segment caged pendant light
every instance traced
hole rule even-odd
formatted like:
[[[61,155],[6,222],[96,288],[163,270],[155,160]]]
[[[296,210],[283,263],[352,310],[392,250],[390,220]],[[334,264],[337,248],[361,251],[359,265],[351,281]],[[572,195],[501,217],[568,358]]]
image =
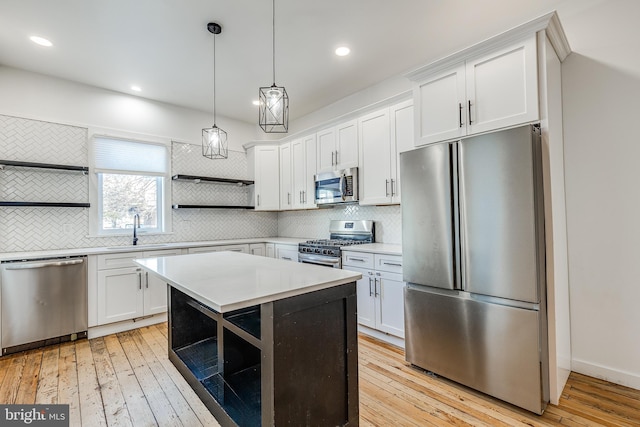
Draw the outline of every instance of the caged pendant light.
[[[213,52],[213,126],[210,128],[206,128],[202,129],[202,152],[203,156],[212,159],[224,159],[228,158],[228,154],[227,133],[216,125],[216,113],[215,90],[216,85],[215,74],[215,63],[216,59],[215,48],[215,35],[220,34],[222,30],[221,26],[216,23],[208,23],[207,26],[208,31],[214,35]]]
[[[272,87],[259,87],[259,125],[265,133],[286,133],[288,130],[289,106],[289,99],[286,91],[284,87],[276,85],[275,80],[275,0],[272,0],[272,48],[273,80]]]

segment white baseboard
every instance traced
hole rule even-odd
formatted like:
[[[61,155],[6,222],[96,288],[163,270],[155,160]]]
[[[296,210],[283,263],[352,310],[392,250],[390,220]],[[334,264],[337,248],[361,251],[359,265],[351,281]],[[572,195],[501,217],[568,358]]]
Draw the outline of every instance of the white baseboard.
[[[88,338],[90,339],[125,331],[160,323],[167,321],[167,314],[166,312],[147,317],[134,320],[130,320],[93,327],[88,328]]]
[[[362,333],[404,349],[405,347],[404,339],[397,337],[379,331],[359,324],[358,327],[358,331]]]
[[[597,378],[621,385],[640,390],[640,375],[633,373],[610,368],[581,360],[573,359],[572,362],[572,371],[589,376]]]

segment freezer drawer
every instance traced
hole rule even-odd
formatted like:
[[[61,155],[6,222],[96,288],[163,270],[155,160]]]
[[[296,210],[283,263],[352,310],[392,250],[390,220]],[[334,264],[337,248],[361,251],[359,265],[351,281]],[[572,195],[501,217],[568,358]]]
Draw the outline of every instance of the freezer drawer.
[[[406,359],[410,363],[541,415],[548,401],[548,386],[542,378],[548,378],[548,372],[543,372],[547,365],[540,360],[540,313],[537,311],[489,303],[472,299],[466,293],[461,296],[439,290],[432,294],[426,287],[409,287],[405,288],[405,333]]]

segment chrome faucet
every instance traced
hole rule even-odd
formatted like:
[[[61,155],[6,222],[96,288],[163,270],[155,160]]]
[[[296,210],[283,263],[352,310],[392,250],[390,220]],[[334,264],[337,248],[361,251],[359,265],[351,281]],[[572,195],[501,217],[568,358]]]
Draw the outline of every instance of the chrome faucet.
[[[133,223],[133,245],[137,245],[138,238],[137,235],[136,228],[139,228],[140,226],[140,218],[138,213],[134,214]]]

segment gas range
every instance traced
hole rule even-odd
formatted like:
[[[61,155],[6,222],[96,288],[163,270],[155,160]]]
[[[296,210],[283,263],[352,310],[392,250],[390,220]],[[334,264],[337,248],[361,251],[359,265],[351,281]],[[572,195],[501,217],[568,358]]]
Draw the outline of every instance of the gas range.
[[[324,239],[310,240],[299,244],[299,262],[330,266],[336,268],[341,268],[341,247],[346,246],[370,243],[374,243],[374,221],[366,220],[340,221],[336,220],[332,220],[330,224],[330,239]]]

